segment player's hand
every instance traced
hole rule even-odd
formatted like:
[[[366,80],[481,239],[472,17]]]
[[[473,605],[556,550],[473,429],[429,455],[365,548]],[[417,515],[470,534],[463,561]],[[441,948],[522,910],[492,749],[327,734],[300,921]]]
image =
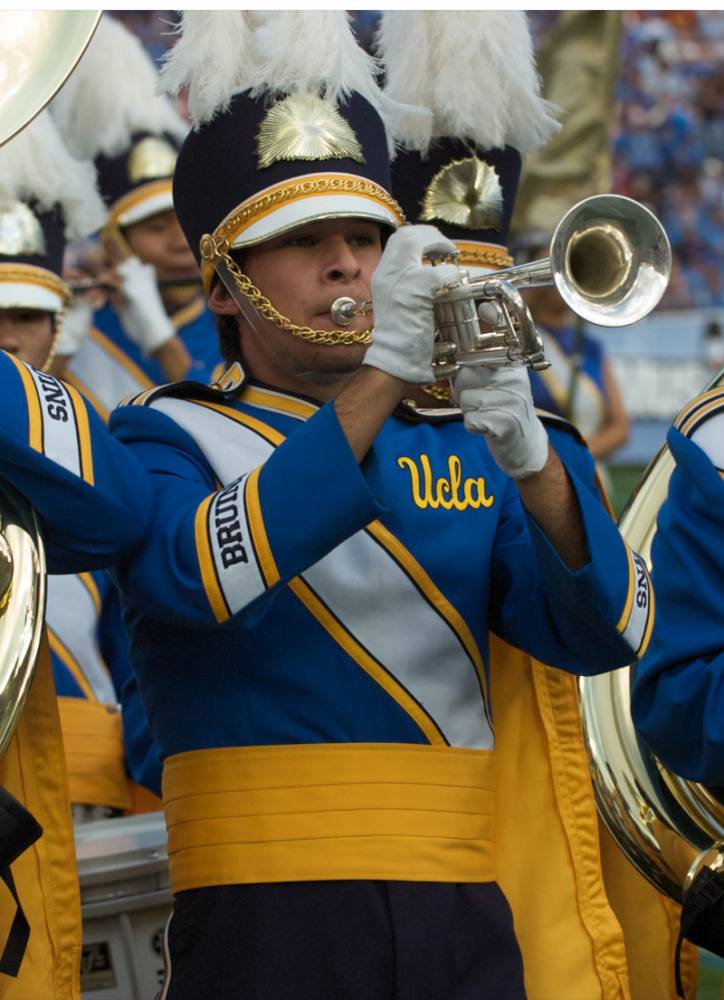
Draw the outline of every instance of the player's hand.
[[[431,225],[403,226],[391,236],[372,278],[372,295],[375,323],[373,342],[366,354],[364,362],[408,383],[429,384],[435,380],[432,368],[434,331],[433,300],[435,292],[445,285],[459,280],[459,269],[450,263],[433,267],[422,263],[426,254],[446,255],[457,252],[454,244]]]
[[[470,432],[483,434],[497,465],[513,479],[521,479],[540,471],[546,463],[548,456],[548,437],[540,420],[535,412],[527,369],[523,366],[491,368],[483,366],[463,367],[454,380],[453,389],[454,396],[464,415],[465,428]]]
[[[130,339],[140,347],[145,354],[151,355],[176,334],[175,329],[167,315],[160,296],[154,267],[134,256],[126,258],[116,269],[122,281],[122,289],[118,312],[124,329]]]

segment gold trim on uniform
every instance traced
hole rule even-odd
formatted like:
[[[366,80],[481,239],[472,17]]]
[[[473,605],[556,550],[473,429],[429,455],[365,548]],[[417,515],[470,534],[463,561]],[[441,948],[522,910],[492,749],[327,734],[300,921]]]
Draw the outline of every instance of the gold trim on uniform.
[[[0,283],[15,283],[32,285],[43,288],[57,294],[65,306],[71,301],[71,292],[69,286],[59,277],[49,270],[31,265],[15,263],[0,263]]]
[[[261,123],[257,137],[258,168],[265,168],[279,161],[342,159],[352,159],[364,164],[365,159],[359,142],[352,128],[333,103],[312,94],[294,94],[276,102],[267,112]]]
[[[105,806],[125,810],[130,808],[129,786],[125,770],[122,727],[120,711],[115,707],[77,697],[59,696],[58,704],[66,761],[71,802]]]
[[[453,161],[441,169],[430,182],[423,199],[420,221],[432,221],[439,220],[468,229],[493,229],[498,230],[502,229],[503,193],[496,169],[477,157],[473,156],[462,160]]]
[[[482,882],[494,880],[494,756],[492,752],[436,746],[355,743],[223,748],[191,751],[168,757],[164,763],[163,794],[168,829],[171,886],[174,892],[214,885],[314,880],[383,879],[411,881]]]

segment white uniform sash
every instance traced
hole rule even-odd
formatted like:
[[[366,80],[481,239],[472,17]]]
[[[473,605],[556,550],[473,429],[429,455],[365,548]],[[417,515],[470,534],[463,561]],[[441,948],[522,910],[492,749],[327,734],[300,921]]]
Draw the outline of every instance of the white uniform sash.
[[[79,350],[69,363],[68,367],[73,379],[77,381],[82,392],[87,392],[90,398],[97,400],[108,413],[125,397],[136,394],[152,386],[152,381],[111,341],[97,330],[92,330]]]
[[[604,399],[600,389],[586,372],[579,370],[576,381],[576,391],[574,397],[574,411],[570,419],[585,437],[589,437],[600,428],[604,413]],[[565,414],[572,371],[572,359],[562,349],[554,337],[543,329],[538,329],[543,338],[546,356],[550,362],[551,368],[538,373],[558,405],[561,413]]]
[[[305,604],[324,625],[326,611],[332,624],[326,629],[346,650],[355,649],[357,659],[389,691],[385,676],[394,680],[398,699],[419,722],[420,712],[425,718],[421,724],[431,741],[469,748],[491,749],[494,739],[486,705],[484,668],[477,647],[461,617],[431,582],[412,555],[377,521],[355,534],[289,584],[294,594],[306,596]],[[246,540],[251,538],[248,510],[240,498],[255,469],[266,461],[283,435],[254,419],[249,426],[238,422],[239,410],[166,397],[151,404],[171,418],[197,443],[222,486],[235,490],[240,529],[238,544],[244,545],[247,561],[229,567],[218,561],[218,551],[214,553],[215,568],[229,611],[233,614],[264,590],[264,568],[259,555]],[[214,506],[223,505],[225,489],[212,500],[208,517],[214,519]]]
[[[117,698],[112,681],[97,644],[96,633],[98,618],[98,608],[91,592],[80,575],[49,575],[48,580],[48,597],[46,615],[47,624],[80,670],[97,701],[106,704],[116,704]],[[70,664],[65,665],[74,673]]]

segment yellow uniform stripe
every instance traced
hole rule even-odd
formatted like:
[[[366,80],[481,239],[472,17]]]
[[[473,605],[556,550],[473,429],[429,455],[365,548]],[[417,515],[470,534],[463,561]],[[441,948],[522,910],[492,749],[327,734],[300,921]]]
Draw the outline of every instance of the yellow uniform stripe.
[[[91,574],[87,572],[77,574],[78,577],[89,592],[97,614],[99,614],[101,609],[101,603],[100,594],[94,579]]]
[[[121,350],[104,334],[95,327],[90,332],[89,337],[111,356],[144,388],[155,388],[154,384],[142,370]]]
[[[629,571],[628,590],[624,607],[620,618],[616,628],[619,633],[623,633],[628,623],[630,616],[633,603],[635,586],[635,572],[632,554],[628,545],[624,545],[628,562]]]
[[[244,392],[241,398],[244,403],[265,407],[303,418],[311,417],[318,411],[319,407],[304,401],[277,395],[255,387],[248,387]]]
[[[262,466],[258,466],[248,477],[246,487],[246,495],[248,520],[259,565],[267,587],[271,588],[281,579],[268,539],[265,527],[259,498],[258,481]]]
[[[712,399],[698,409],[678,428],[682,434],[688,435],[690,431],[694,429],[704,416],[723,407],[724,407],[724,390],[720,390],[719,396]]]
[[[197,554],[203,585],[212,610],[218,623],[224,623],[231,616],[220,588],[215,569],[208,536],[208,516],[209,508],[214,498],[213,493],[203,501],[197,510],[195,517],[194,529]]]
[[[441,732],[432,719],[424,710],[367,651],[344,627],[331,613],[326,606],[303,580],[297,577],[289,582],[288,586],[298,599],[334,640],[367,674],[391,696],[417,724],[431,744],[439,745],[447,743]]]
[[[708,401],[719,399],[724,400],[724,387],[720,386],[709,390],[697,397],[685,406],[678,414],[674,422],[674,426],[683,433],[682,426],[692,414]]]
[[[396,537],[378,521],[370,523],[367,529],[372,536],[380,542],[383,546],[411,577],[427,600],[440,614],[455,633],[474,665],[479,677],[482,688],[488,722],[492,722],[488,714],[489,696],[487,679],[481,654],[469,628],[461,615],[436,586],[422,567]]]
[[[90,685],[84,675],[82,669],[65,645],[54,631],[49,626],[47,629],[50,647],[69,671],[84,694],[90,701],[97,702],[98,700]]]
[[[203,400],[193,400],[196,404],[215,411],[246,426],[257,433],[270,443],[276,446],[284,442],[285,438],[283,435],[254,417],[232,409],[225,405]]]
[[[28,411],[28,444],[35,451],[43,453],[42,419],[39,399],[36,385],[30,373],[24,364],[11,355],[7,355],[16,367],[20,376],[26,396]]]
[[[640,646],[636,654],[639,659],[644,656],[649,644],[655,620],[655,594],[649,578],[649,588],[648,586],[649,599],[648,618],[643,638]]]
[[[73,386],[65,385],[71,400],[75,415],[79,446],[81,474],[84,481],[93,487],[94,483],[94,474],[91,436],[87,411],[81,396]]]

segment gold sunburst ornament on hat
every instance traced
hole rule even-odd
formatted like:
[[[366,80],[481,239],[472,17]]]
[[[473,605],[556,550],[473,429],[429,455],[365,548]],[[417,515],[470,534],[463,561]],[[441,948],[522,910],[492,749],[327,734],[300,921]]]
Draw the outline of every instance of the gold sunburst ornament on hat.
[[[128,176],[131,183],[138,184],[143,181],[166,177],[170,177],[173,173],[177,157],[177,152],[171,144],[164,139],[153,136],[147,136],[134,145],[128,160]]]
[[[439,220],[468,229],[491,229],[500,230],[502,226],[503,194],[498,174],[494,168],[476,156],[453,161],[438,172],[429,184],[423,200],[420,221],[432,221]]]
[[[45,256],[47,252],[42,226],[32,210],[26,205],[19,201],[10,201],[0,205],[0,254],[8,256]]]
[[[278,161],[342,159],[349,158],[361,163],[365,162],[362,149],[353,130],[333,103],[311,94],[294,94],[276,102],[268,111],[261,123],[257,138],[257,150],[260,170]]]

